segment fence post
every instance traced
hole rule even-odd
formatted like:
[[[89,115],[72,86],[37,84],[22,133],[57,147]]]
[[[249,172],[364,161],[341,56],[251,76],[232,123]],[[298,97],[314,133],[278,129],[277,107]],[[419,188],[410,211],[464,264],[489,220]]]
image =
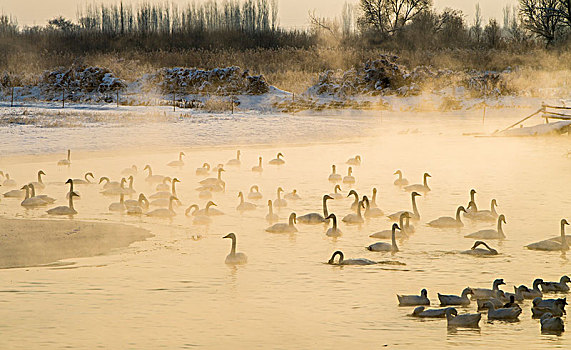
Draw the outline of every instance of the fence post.
[[[11,107],[13,107],[14,99],[14,88],[15,90],[14,86],[12,86],[11,91]]]
[[[173,112],[177,111],[176,110],[176,92],[173,91]]]
[[[65,108],[65,86],[62,90],[62,108]]]

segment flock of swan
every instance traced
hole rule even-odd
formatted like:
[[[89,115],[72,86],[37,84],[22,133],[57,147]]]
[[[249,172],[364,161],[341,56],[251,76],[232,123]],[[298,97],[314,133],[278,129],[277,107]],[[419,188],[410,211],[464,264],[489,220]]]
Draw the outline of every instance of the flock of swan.
[[[416,306],[411,315],[415,317],[446,318],[448,326],[459,327],[477,327],[481,318],[480,312],[460,314],[454,306],[466,307],[475,301],[479,310],[487,310],[488,320],[513,320],[518,318],[522,311],[518,303],[528,299],[532,300],[532,315],[540,319],[542,331],[561,332],[565,329],[561,317],[565,312],[566,299],[542,299],[545,292],[568,292],[569,277],[563,276],[559,282],[545,282],[538,278],[531,289],[523,285],[514,288],[514,293],[503,292],[498,286],[505,284],[502,279],[494,281],[492,289],[466,287],[460,295],[437,295],[442,309],[425,309],[430,303],[427,292],[424,288],[419,295],[397,295],[400,306]],[[103,175],[97,182],[93,172],[87,172],[82,178],[66,180],[65,184],[69,186],[65,194],[67,205],[56,206],[45,211],[50,215],[71,216],[77,214],[73,202],[82,197],[74,186],[99,185],[103,195],[118,197],[119,201],[110,203],[108,210],[113,212],[162,218],[171,218],[177,215],[178,207],[182,204],[176,191],[176,184],[181,181],[177,178],[153,173],[151,165],[146,165],[142,170],[146,173],[145,182],[156,189],[150,196],[140,192],[136,199],[124,199],[137,195],[134,185],[134,179],[139,173],[138,167],[134,165],[121,171],[122,178],[114,181]],[[401,171],[397,170],[394,185],[410,194],[411,208],[386,215],[376,204],[377,188],[373,189],[371,197],[360,195],[352,188],[346,197],[354,198],[347,213],[340,220],[346,225],[360,225],[368,218],[387,217],[394,222],[389,229],[371,233],[368,237],[389,240],[376,242],[365,247],[370,252],[399,253],[397,241],[407,237],[415,232],[414,224],[418,224],[421,218],[416,199],[432,191],[428,184],[429,173],[424,173],[422,183],[410,184]],[[339,237],[343,235],[336,213],[329,213],[327,201],[344,199],[340,184],[351,186],[356,182],[352,169],[361,165],[362,158],[358,155],[347,160],[347,176],[340,175],[335,164],[327,180],[335,186],[333,192],[322,195],[322,212],[314,212],[298,215],[294,212],[290,213],[287,222],[279,222],[279,217],[273,208],[288,208],[288,202],[302,199],[296,189],[286,194],[282,187],[277,187],[275,200],[267,200],[268,213],[265,217],[270,225],[264,231],[279,234],[293,234],[298,231],[296,225],[330,225],[325,234],[329,237]],[[458,253],[468,255],[483,256],[501,254],[483,240],[501,240],[506,238],[502,225],[507,223],[505,215],[497,213],[497,199],[492,199],[489,210],[480,210],[475,200],[476,191],[472,188],[467,206],[458,206],[453,216],[443,216],[427,222],[427,226],[444,229],[464,227],[463,219],[484,223],[496,223],[496,229],[484,229],[466,234],[466,238],[475,240],[471,248]],[[197,204],[190,205],[184,212],[185,216],[191,217],[194,225],[209,225],[215,216],[224,215],[212,199],[214,193],[227,191],[223,175],[227,168],[242,166],[241,153],[237,150],[236,157],[223,164],[212,167],[207,163],[196,169],[195,174],[203,177],[213,174],[217,176],[204,178],[198,182],[198,197],[208,201],[202,210]],[[41,193],[46,187],[42,177],[47,175],[43,170],[38,170],[36,181],[19,184],[6,172],[0,170],[0,185],[6,188],[14,188],[2,194],[4,198],[22,199],[21,206],[28,208],[51,206],[57,200]],[[562,218],[560,235],[527,245],[526,249],[542,251],[564,251],[569,250],[565,226],[570,224]],[[241,190],[237,192],[238,203],[235,209],[240,213],[256,210],[259,205],[249,201],[258,201],[264,198],[259,186],[254,184],[245,195]],[[343,251],[335,251],[327,263],[333,265],[374,265],[380,262],[365,258],[345,258]],[[248,263],[246,254],[236,251],[237,237],[235,233],[229,233],[222,238],[231,240],[231,250],[224,262],[235,265]],[[266,164],[281,167],[286,163],[284,155],[280,152]],[[169,162],[167,166],[183,168],[185,152],[180,152],[177,160]],[[251,168],[251,172],[264,173],[263,157],[258,157],[258,163]],[[58,166],[72,166],[71,153],[69,149],[66,158],[57,162]]]

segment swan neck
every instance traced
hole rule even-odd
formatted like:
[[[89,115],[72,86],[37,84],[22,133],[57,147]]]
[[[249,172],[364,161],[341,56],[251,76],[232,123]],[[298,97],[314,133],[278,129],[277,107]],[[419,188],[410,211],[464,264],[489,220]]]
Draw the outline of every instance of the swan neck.
[[[272,216],[273,216],[273,206],[271,202],[270,202],[268,206],[269,210],[269,215]]]
[[[504,235],[504,234],[502,226],[502,220],[500,219],[498,219],[497,228],[498,233],[500,233],[503,237]]]
[[[330,215],[328,213],[327,203],[327,199],[325,196],[323,199],[323,208],[324,218],[325,218]]]
[[[236,238],[234,237],[232,237],[232,241],[231,252],[230,254],[233,256],[235,255],[236,251]]]
[[[419,215],[419,214],[416,202],[416,198],[414,195],[412,198],[412,203],[413,213],[417,218]]]
[[[69,203],[69,208],[73,210],[74,209],[73,202],[73,191],[70,191],[69,200],[68,205]]]
[[[337,220],[335,215],[334,217],[332,217],[333,222],[333,226],[332,226],[334,231],[338,230],[337,229]]]
[[[26,192],[25,199],[28,199],[29,197],[30,191],[28,186],[25,187]]]
[[[35,190],[35,186],[33,186],[33,184],[29,187],[31,187],[31,197],[35,197],[36,195]]]
[[[392,229],[391,238],[392,247],[392,251],[394,252],[398,251],[398,249],[396,241],[396,229],[393,225]]]

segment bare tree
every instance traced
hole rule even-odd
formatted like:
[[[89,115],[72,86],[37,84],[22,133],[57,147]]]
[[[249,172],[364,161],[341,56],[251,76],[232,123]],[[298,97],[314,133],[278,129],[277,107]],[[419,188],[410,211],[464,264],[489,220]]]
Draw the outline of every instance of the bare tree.
[[[545,39],[548,44],[552,42],[555,38],[561,22],[561,17],[558,11],[558,3],[562,0],[520,0],[520,12],[522,16],[525,27],[534,34]]]
[[[481,11],[479,3],[477,3],[475,7],[475,12],[474,23],[471,29],[473,36],[477,43],[479,43],[481,38],[482,30],[482,18]]]
[[[571,27],[571,0],[559,0],[558,9],[563,22],[568,26]]]
[[[360,5],[363,15],[360,20],[361,24],[370,27],[379,32],[393,34],[399,31],[410,21],[420,13],[430,8],[431,4],[431,0],[361,0]]]

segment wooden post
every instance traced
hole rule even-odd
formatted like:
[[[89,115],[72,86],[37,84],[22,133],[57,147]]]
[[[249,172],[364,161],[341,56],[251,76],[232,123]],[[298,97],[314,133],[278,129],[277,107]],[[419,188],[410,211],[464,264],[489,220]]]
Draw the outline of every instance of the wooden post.
[[[177,111],[176,110],[176,94],[173,90],[173,112]]]
[[[62,93],[62,108],[65,108],[65,88],[63,88]]]
[[[295,103],[295,93],[292,93],[292,102]]]
[[[482,123],[484,126],[485,121],[486,107],[485,105],[483,111],[483,116]]]
[[[119,89],[117,89],[117,96],[116,98],[117,108],[119,108]]]
[[[14,86],[12,86],[11,91],[11,107],[13,107],[14,99],[14,88],[15,90]]]

